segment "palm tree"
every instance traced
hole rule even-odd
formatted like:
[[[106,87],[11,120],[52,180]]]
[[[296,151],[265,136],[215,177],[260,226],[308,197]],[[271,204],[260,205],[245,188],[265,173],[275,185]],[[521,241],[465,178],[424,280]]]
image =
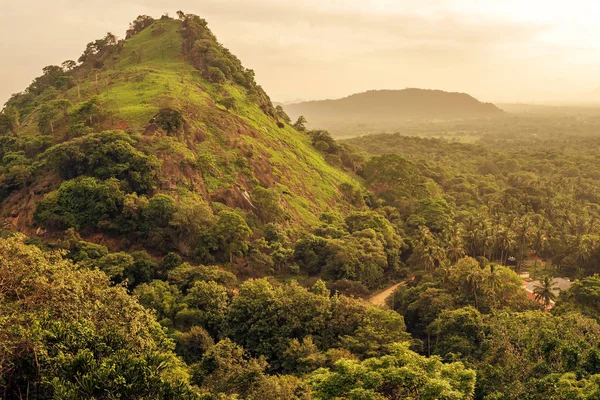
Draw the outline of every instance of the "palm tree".
[[[531,219],[528,215],[524,215],[520,220],[515,232],[517,236],[517,241],[519,244],[519,260],[517,264],[517,270],[520,271],[526,251],[526,248],[531,239],[532,233],[531,229],[532,223]]]
[[[452,262],[456,262],[465,256],[465,249],[463,237],[462,226],[458,225],[449,229],[447,235],[447,256]]]
[[[598,249],[600,246],[600,241],[598,237],[599,236],[587,234],[583,235],[579,241],[576,251],[576,256],[578,260],[582,263],[586,263]]]
[[[427,271],[432,271],[445,260],[445,253],[442,247],[440,247],[434,237],[426,227],[421,227],[420,232],[420,236],[415,245],[411,257],[413,262]]]
[[[475,308],[479,311],[479,306],[477,293],[479,289],[481,284],[485,281],[485,275],[482,269],[477,265],[472,268],[466,277],[466,283],[469,290],[473,293],[475,304]]]
[[[553,291],[557,289],[554,285],[553,278],[550,276],[545,276],[543,280],[540,284],[536,285],[533,291],[536,300],[543,300],[545,307],[548,307],[550,303],[556,300],[556,296]]]
[[[495,264],[491,263],[490,266],[490,271],[489,275],[487,275],[486,279],[486,283],[487,289],[489,294],[495,295],[497,290],[502,284],[502,276],[498,272],[496,268]]]
[[[498,231],[496,237],[497,241],[497,245],[501,250],[500,262],[504,265],[506,264],[505,259],[505,254],[508,258],[508,253],[511,248],[515,245],[515,240],[513,232],[505,227]]]

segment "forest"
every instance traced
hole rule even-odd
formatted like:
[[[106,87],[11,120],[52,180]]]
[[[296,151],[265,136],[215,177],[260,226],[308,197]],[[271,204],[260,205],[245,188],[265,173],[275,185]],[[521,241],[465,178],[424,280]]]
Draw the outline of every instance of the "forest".
[[[310,129],[306,117],[290,118],[283,107],[275,105],[238,58],[218,42],[202,18],[181,12],[175,17],[137,17],[122,40],[111,34],[88,44],[80,59],[45,68],[26,90],[10,97],[0,116],[0,399],[19,399],[390,400],[401,399],[600,399],[600,121],[594,113],[572,115],[519,113],[456,121],[423,121],[404,124],[398,131],[337,140],[326,130]],[[395,286],[383,305],[373,303],[372,296]],[[572,285],[559,293],[552,279],[562,277]],[[524,289],[525,276],[538,282],[531,294]]]

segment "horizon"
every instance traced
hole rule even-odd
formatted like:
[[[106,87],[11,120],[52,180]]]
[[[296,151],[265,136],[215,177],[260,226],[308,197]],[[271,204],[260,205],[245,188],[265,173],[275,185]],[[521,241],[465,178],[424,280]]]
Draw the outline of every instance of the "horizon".
[[[213,0],[204,1],[202,5],[184,0],[178,9],[204,17],[220,42],[238,56],[246,67],[255,70],[258,81],[274,101],[289,103],[293,99],[306,101],[341,98],[371,90],[401,90],[409,87],[466,93],[483,102],[535,104],[583,104],[600,99],[595,71],[600,65],[600,46],[591,39],[600,32],[589,10],[595,6],[591,1],[579,2],[565,10],[556,2],[531,1],[525,6],[515,0],[472,5],[461,1],[430,0],[423,2],[376,0],[368,2],[331,0],[324,2],[309,0],[299,5],[290,1],[260,0],[249,2],[234,0],[236,7]],[[0,65],[0,100],[3,104],[12,94],[24,90],[46,65],[58,64],[67,59],[76,59],[88,43],[110,31],[122,38],[129,22],[142,13],[158,17],[167,11],[173,16],[172,2],[155,0],[143,2],[105,0],[102,4],[61,0],[50,5],[36,0],[30,0],[15,4],[7,4],[0,18],[0,34],[14,39],[4,41],[1,48],[12,60]],[[31,26],[44,26],[42,32]]]

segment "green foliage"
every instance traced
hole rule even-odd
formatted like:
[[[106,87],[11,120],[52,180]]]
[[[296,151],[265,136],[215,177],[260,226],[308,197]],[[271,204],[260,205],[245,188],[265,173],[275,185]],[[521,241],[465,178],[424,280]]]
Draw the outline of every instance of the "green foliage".
[[[97,96],[93,96],[88,100],[77,104],[75,108],[72,113],[76,121],[82,123],[87,123],[90,125],[94,125],[94,117],[97,123],[100,116],[101,109],[100,106],[100,101]]]
[[[235,98],[231,97],[225,97],[217,102],[217,104],[221,105],[227,109],[228,110],[230,110],[235,109],[236,105]]]
[[[278,118],[282,120],[284,122],[288,124],[292,123],[290,118],[284,110],[282,106],[281,105],[277,105],[275,108],[275,112]]]
[[[182,128],[184,123],[184,119],[180,111],[170,108],[164,108],[159,111],[154,120],[160,127],[168,133],[171,134],[178,132]]]
[[[385,155],[374,157],[367,162],[360,172],[370,190],[380,197],[390,205],[403,206],[403,202],[407,200],[424,198],[427,194],[427,190],[425,186],[425,180],[417,166],[409,161],[397,155]]]
[[[475,372],[464,367],[461,363],[443,364],[436,358],[425,358],[409,350],[407,344],[397,344],[391,354],[378,358],[372,358],[364,361],[342,360],[337,362],[332,369],[320,369],[311,374],[308,378],[317,398],[322,399],[374,399],[372,400],[399,398],[443,399],[469,399],[473,397],[475,385]]]
[[[215,226],[215,234],[219,241],[221,247],[229,257],[230,262],[232,262],[234,254],[242,254],[247,248],[247,240],[252,232],[243,217],[234,212],[226,211],[221,211],[218,216],[218,220]]]
[[[552,312],[561,315],[570,312],[576,312],[597,320],[600,318],[600,276],[598,274],[575,281],[568,291],[561,293]]]
[[[183,40],[182,50],[184,55],[188,57],[194,66],[203,72],[203,76],[212,83],[223,84],[228,81],[232,81],[244,87],[250,92],[258,96],[260,105],[264,112],[270,115],[274,115],[273,107],[268,97],[255,82],[253,71],[243,67],[239,59],[219,43],[207,26],[206,21],[194,15],[188,14],[182,19],[181,33]],[[227,108],[233,108],[223,104]]]
[[[281,195],[274,189],[269,189],[258,186],[251,192],[251,198],[253,203],[256,208],[256,212],[264,222],[281,222],[285,219],[286,215],[281,203]]]
[[[9,133],[16,134],[17,129],[20,123],[20,117],[18,109],[12,106],[6,106],[0,113],[0,136]]]
[[[8,250],[0,281],[16,286],[15,270],[25,289],[44,286],[44,292],[26,305],[20,292],[1,290],[2,358],[2,379],[11,387],[8,397],[22,396],[30,382],[30,395],[42,398],[186,398],[191,396],[184,366],[174,356],[164,330],[177,342],[177,352],[188,364],[201,399],[298,399],[473,398],[474,384],[477,398],[595,398],[600,370],[597,323],[580,315],[597,318],[596,280],[600,258],[600,173],[596,155],[600,143],[591,131],[599,126],[593,118],[545,121],[507,117],[506,123],[475,121],[408,124],[407,133],[467,139],[471,129],[486,131],[485,143],[473,145],[395,135],[371,136],[350,141],[372,155],[335,141],[326,130],[307,131],[304,117],[293,124],[281,106],[274,109],[252,74],[216,40],[202,19],[180,12],[180,19],[140,17],[132,24],[127,40],[118,42],[113,34],[89,44],[79,66],[74,62],[48,67],[27,91],[12,97],[0,115],[0,197],[7,228],[27,226],[31,209],[44,237],[30,240],[43,248],[63,248],[75,267],[55,253],[40,253],[43,261],[23,262],[30,270],[43,263],[70,265],[56,273],[23,276],[19,251]],[[526,268],[534,275],[551,274],[582,278],[558,298],[553,315],[529,312],[542,306],[526,298],[518,272]],[[402,281],[383,309],[344,295],[368,298],[371,291]],[[536,294],[550,304],[550,280]],[[159,324],[135,302],[155,311]],[[560,138],[568,130],[580,137]],[[342,172],[359,173],[357,181]],[[277,278],[240,281],[270,275]]]
[[[130,23],[129,29],[127,31],[127,39],[139,33],[143,30],[151,25],[155,20],[151,17],[147,15],[139,15],[134,21]]]
[[[78,230],[82,228],[96,228],[115,229],[111,221],[120,215],[125,195],[118,185],[118,181],[114,180],[101,181],[91,177],[81,177],[74,180],[64,182],[57,190],[48,194],[37,204],[34,215],[35,221],[47,227],[64,229],[73,227]]]
[[[40,398],[85,398],[147,396],[161,399],[193,397],[193,392],[187,383],[188,375],[183,365],[172,353],[172,344],[148,312],[129,296],[123,287],[109,287],[107,277],[99,272],[75,267],[72,263],[63,259],[59,253],[44,253],[36,247],[23,245],[23,236],[0,240],[0,275],[3,281],[3,294],[0,305],[2,311],[0,341],[3,345],[0,349],[2,359],[0,385],[9,397],[19,397],[21,393],[33,393]]]
[[[150,191],[158,181],[160,170],[160,161],[154,156],[149,156],[139,151],[133,147],[134,141],[130,136],[121,131],[106,131],[93,134],[51,147],[44,155],[48,162],[55,167],[63,179],[71,179],[81,175],[89,175],[101,179],[115,178],[126,182],[133,191],[144,193]]]
[[[506,398],[513,399],[522,398],[523,394],[531,391],[528,387],[537,383],[552,374],[576,373],[580,376],[587,377],[598,373],[598,335],[599,327],[596,322],[576,314],[563,317],[552,317],[551,315],[538,312],[531,312],[522,314],[501,314],[489,321],[489,333],[483,347],[484,351],[478,358],[479,377],[478,390],[481,394],[489,394],[492,398],[501,394]]]
[[[363,357],[384,354],[392,343],[405,340],[407,336],[404,332],[404,323],[402,317],[392,312],[371,307],[361,301],[340,297],[329,298],[321,293],[312,293],[294,283],[281,286],[275,286],[264,280],[250,280],[241,285],[238,295],[233,298],[226,317],[225,330],[227,336],[236,342],[251,350],[252,354],[266,356],[272,368],[278,368],[284,362],[281,358],[292,339],[301,340],[310,335],[321,349],[339,347]]]
[[[193,325],[198,325],[203,327],[215,337],[221,331],[223,320],[225,317],[229,301],[229,296],[226,288],[213,281],[208,282],[204,281],[196,281],[193,285],[187,292],[187,294],[183,300],[188,307],[192,308],[195,312]],[[178,321],[180,313],[175,317]]]

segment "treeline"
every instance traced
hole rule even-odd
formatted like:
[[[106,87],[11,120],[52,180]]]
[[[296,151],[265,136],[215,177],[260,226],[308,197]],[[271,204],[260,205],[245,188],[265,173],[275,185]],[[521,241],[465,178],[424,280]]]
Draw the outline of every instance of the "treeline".
[[[368,167],[362,171],[374,192],[379,192],[389,205],[405,196],[401,191],[408,185],[413,191],[415,186],[402,184],[419,178],[422,185],[427,185],[435,191],[420,195],[428,198],[437,191],[438,210],[428,215],[448,216],[452,222],[452,228],[447,222],[442,231],[455,236],[453,247],[458,247],[460,252],[474,257],[481,256],[507,264],[510,257],[520,269],[523,261],[532,251],[545,258],[551,259],[558,272],[570,276],[586,276],[597,272],[595,260],[598,256],[598,227],[595,222],[599,215],[600,197],[600,173],[596,157],[588,152],[599,145],[597,139],[570,137],[570,145],[563,150],[528,148],[517,144],[518,149],[498,151],[482,145],[448,143],[442,140],[407,137],[400,135],[380,135],[353,139],[348,142],[375,154],[387,153],[373,158],[368,162],[377,166],[378,175],[370,183]],[[409,206],[407,214],[414,214],[415,206],[405,199],[402,207]],[[431,231],[433,222],[422,221]],[[399,162],[408,165],[401,168]]]

